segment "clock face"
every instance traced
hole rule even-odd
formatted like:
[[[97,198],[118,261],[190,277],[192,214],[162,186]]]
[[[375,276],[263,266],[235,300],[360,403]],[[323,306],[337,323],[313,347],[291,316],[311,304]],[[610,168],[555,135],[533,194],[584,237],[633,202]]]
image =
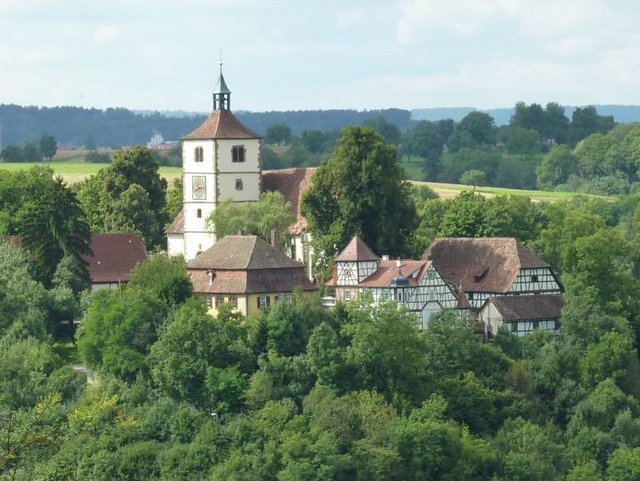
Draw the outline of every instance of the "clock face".
[[[192,196],[193,200],[202,200],[206,199],[206,181],[205,176],[193,176],[192,181]]]

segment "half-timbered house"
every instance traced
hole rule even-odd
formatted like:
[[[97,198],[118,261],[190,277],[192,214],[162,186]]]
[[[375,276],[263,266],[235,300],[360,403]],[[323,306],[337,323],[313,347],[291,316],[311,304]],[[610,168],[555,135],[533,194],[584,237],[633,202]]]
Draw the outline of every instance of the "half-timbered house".
[[[443,279],[430,261],[401,259],[391,260],[377,256],[364,242],[359,236],[354,236],[350,242],[336,258],[333,277],[326,286],[334,290],[336,300],[348,301],[365,292],[370,294],[374,305],[391,300],[405,307],[416,315],[419,327],[426,328],[430,317],[445,308],[457,309],[459,303],[452,286]]]

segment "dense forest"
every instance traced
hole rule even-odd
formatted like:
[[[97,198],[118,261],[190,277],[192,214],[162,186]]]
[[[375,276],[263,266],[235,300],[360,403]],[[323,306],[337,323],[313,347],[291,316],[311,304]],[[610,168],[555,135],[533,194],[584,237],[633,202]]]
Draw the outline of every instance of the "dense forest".
[[[522,339],[504,330],[488,345],[473,321],[446,311],[431,320],[429,330],[419,331],[411,315],[390,303],[374,309],[365,297],[327,312],[316,297],[298,296],[246,319],[223,307],[215,318],[208,315],[203,299],[193,295],[184,260],[156,254],[135,269],[126,287],[89,294],[80,259],[90,231],[128,230],[139,233],[152,251],[163,243],[157,231],[180,207],[180,199],[159,178],[157,160],[144,148],[120,152],[98,175],[70,189],[45,166],[15,173],[0,170],[0,234],[21,235],[22,247],[0,241],[0,480],[188,480],[275,481],[335,480],[632,481],[640,476],[640,367],[637,348],[640,337],[640,195],[601,199],[580,197],[554,203],[537,203],[525,197],[499,196],[487,199],[470,190],[445,201],[425,187],[410,187],[394,176],[390,182],[402,184],[414,221],[399,241],[417,257],[435,236],[515,236],[553,265],[566,289],[561,332],[536,332]],[[388,182],[387,172],[401,172],[392,146],[367,128],[347,129],[322,176],[353,164],[367,167],[343,182]],[[379,190],[350,198],[339,212],[384,226],[394,210],[366,208],[370,203],[396,199],[398,189]],[[81,363],[95,375],[90,385],[77,364]],[[358,223],[344,216],[341,229],[358,228]]]
[[[0,104],[1,149],[11,145],[20,145],[40,138],[43,134],[52,135],[62,144],[71,144],[93,150],[99,147],[119,148],[123,146],[146,145],[156,131],[161,133],[165,140],[178,140],[198,127],[206,118],[205,114],[170,117],[156,112],[140,114],[123,108],[110,108],[103,110],[92,108],[68,107],[26,107],[10,104]],[[364,120],[381,116],[403,130],[409,126],[411,118],[410,111],[395,109],[363,111],[345,110],[270,112],[255,113],[249,112],[236,112],[237,117],[246,125],[260,135],[264,134],[269,126],[283,122],[290,126],[296,133],[312,129],[329,130],[341,129],[349,125],[360,125]]]

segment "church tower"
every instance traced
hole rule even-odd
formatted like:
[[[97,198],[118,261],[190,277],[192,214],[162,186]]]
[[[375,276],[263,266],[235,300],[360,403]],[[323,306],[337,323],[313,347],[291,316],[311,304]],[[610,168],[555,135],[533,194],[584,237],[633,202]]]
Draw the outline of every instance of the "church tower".
[[[214,234],[210,232],[207,226],[207,219],[221,201],[229,198],[236,202],[245,202],[258,201],[260,193],[261,161],[261,138],[241,123],[230,110],[231,92],[224,79],[220,61],[220,72],[217,84],[213,94],[213,111],[206,121],[195,130],[182,139],[183,183],[184,190],[182,220],[182,235],[179,239],[168,230],[168,242],[169,254],[183,254],[187,260],[193,259],[196,255],[212,246],[216,241]]]

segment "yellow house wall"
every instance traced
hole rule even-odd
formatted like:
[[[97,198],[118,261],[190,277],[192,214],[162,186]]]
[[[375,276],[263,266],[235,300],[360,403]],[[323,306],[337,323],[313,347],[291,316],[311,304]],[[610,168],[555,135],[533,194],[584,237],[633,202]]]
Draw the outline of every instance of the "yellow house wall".
[[[285,295],[293,295],[293,293],[284,293],[280,292],[278,293],[271,293],[253,294],[241,296],[240,295],[236,296],[238,300],[237,305],[237,310],[244,316],[252,315],[260,310],[258,307],[258,298],[261,296],[269,296],[269,306],[273,307],[276,303],[276,295],[280,301]],[[217,316],[218,312],[216,306],[216,300],[217,296],[212,294],[212,307],[208,309],[208,313],[213,316]],[[229,302],[230,295],[224,295],[224,302]],[[314,292],[304,292],[304,295],[310,295]]]

